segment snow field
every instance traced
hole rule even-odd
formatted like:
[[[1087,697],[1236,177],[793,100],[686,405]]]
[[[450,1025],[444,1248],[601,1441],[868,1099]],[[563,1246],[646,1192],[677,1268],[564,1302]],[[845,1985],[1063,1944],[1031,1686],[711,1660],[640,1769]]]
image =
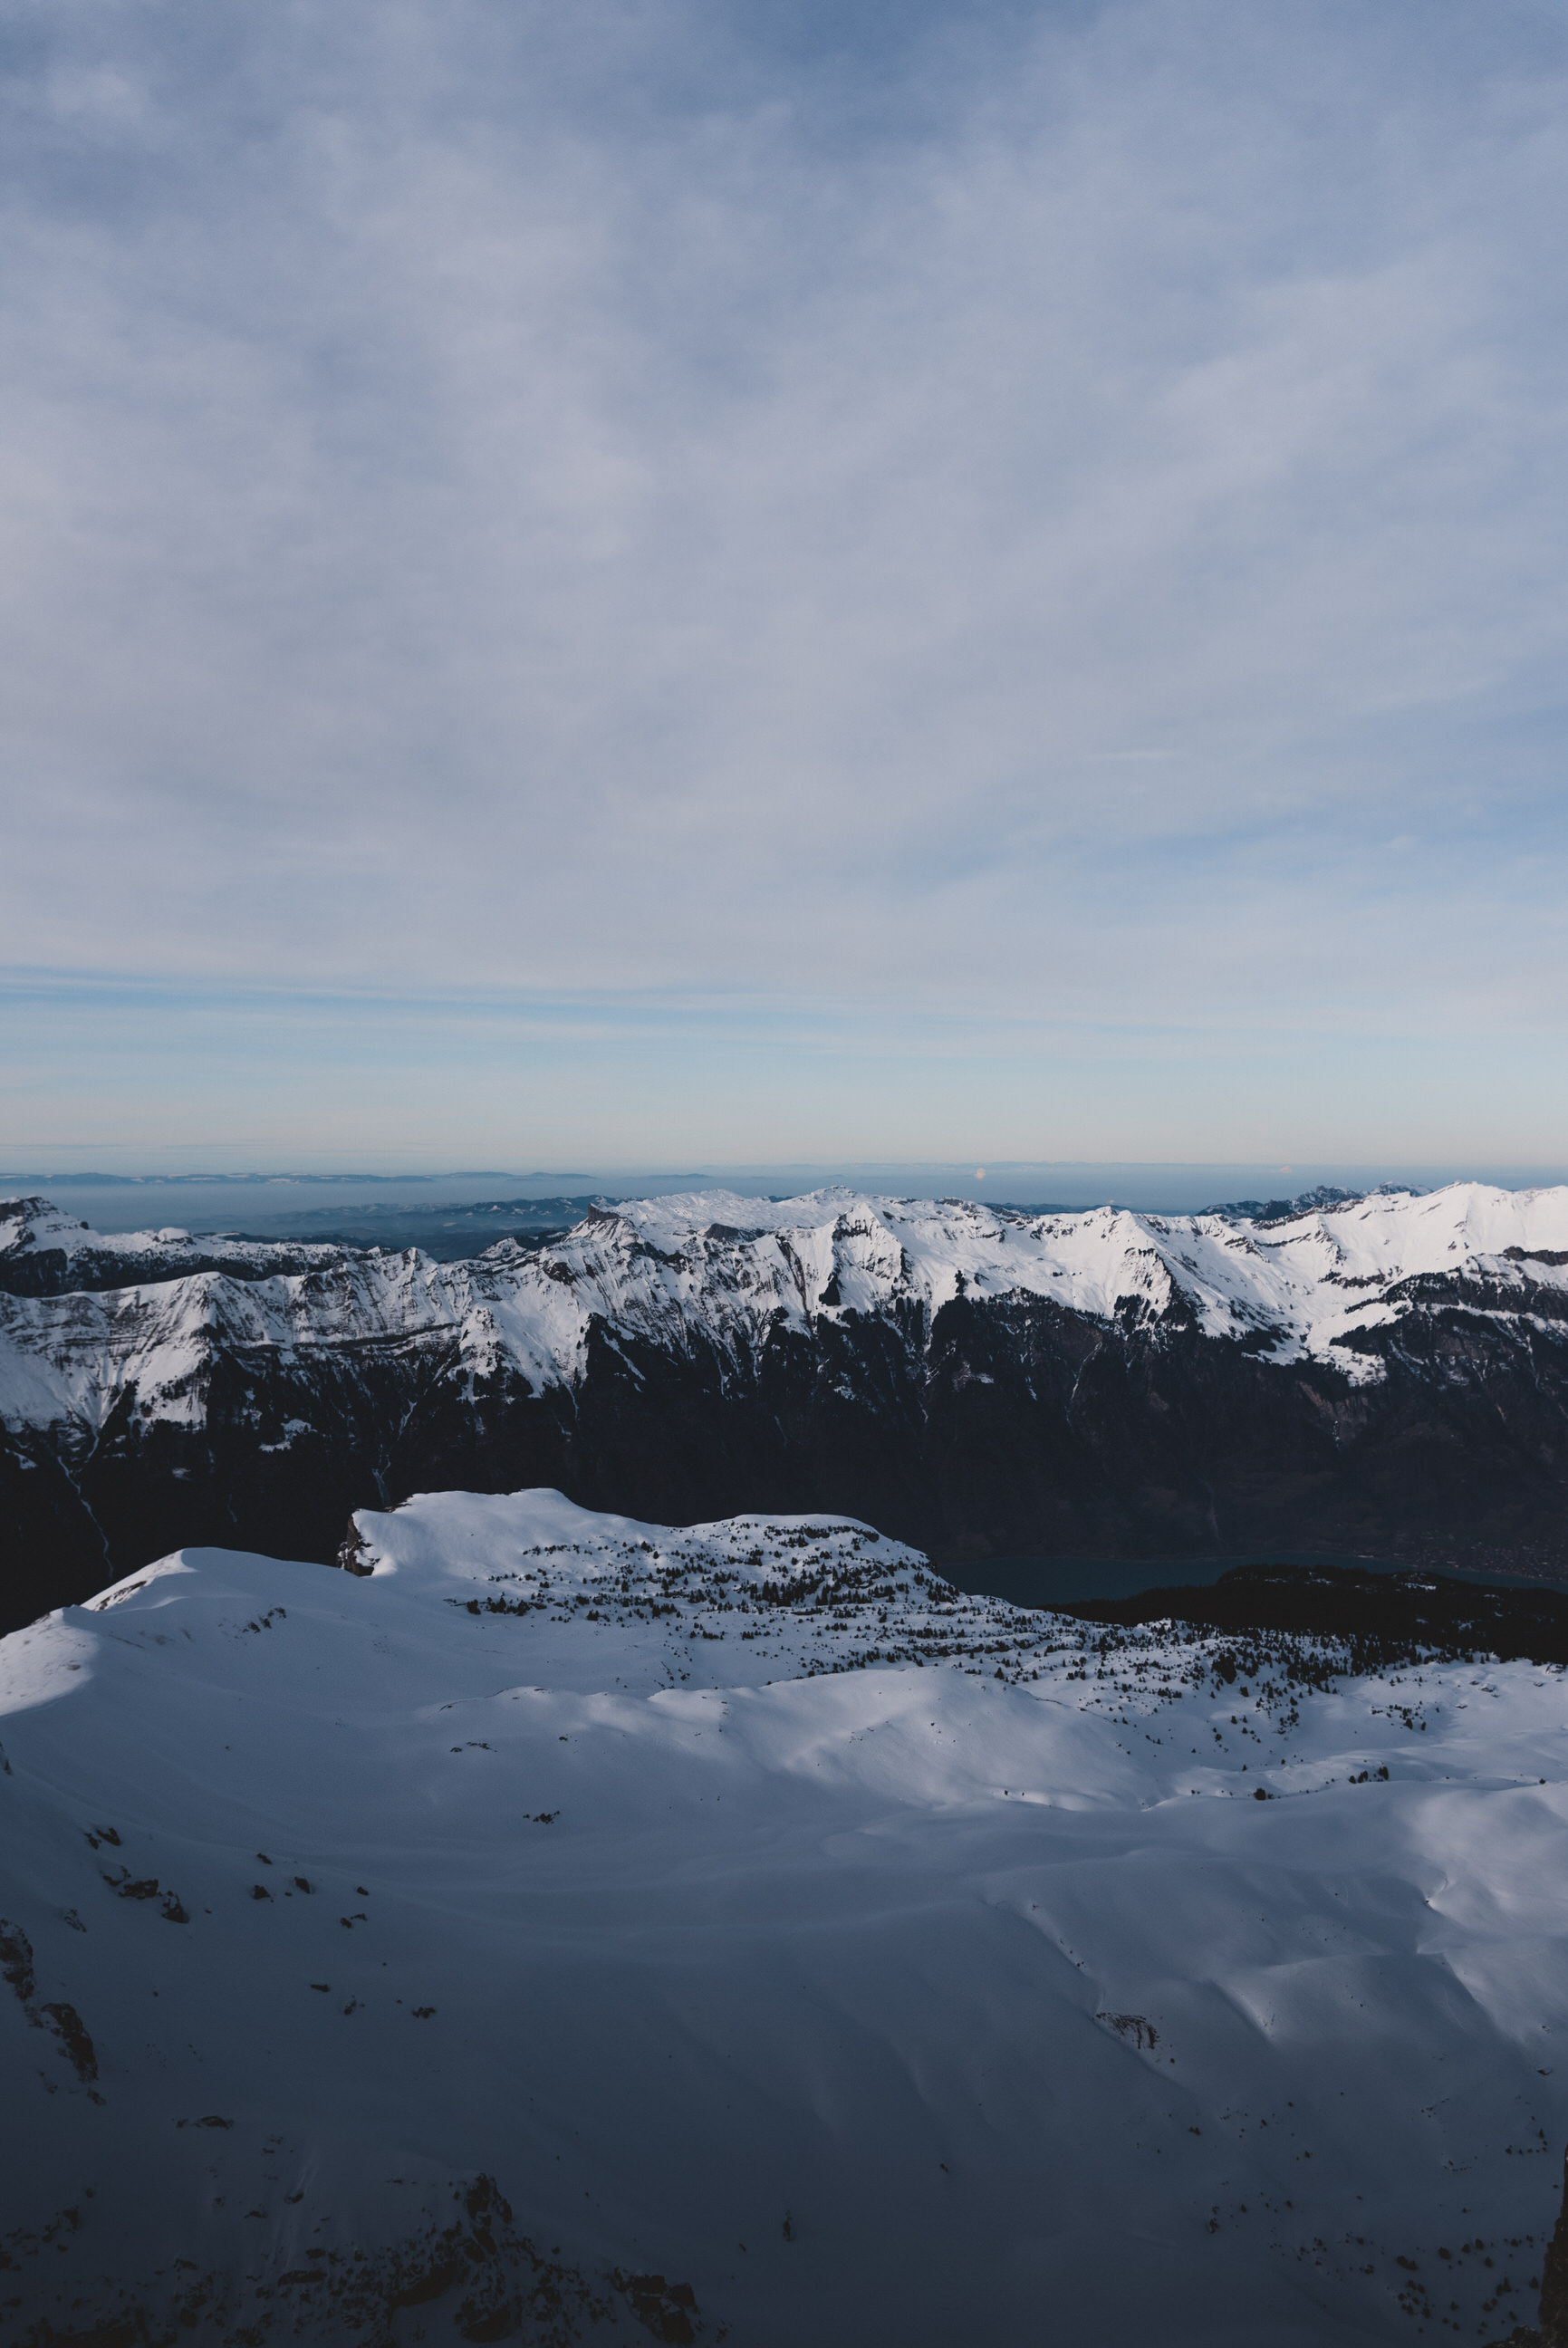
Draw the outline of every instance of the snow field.
[[[189,1551],[0,1643],[2,1915],[34,1978],[0,1993],[7,2089],[0,2338],[201,2292],[211,2337],[343,2339],[355,2264],[409,2240],[480,2174],[493,2178],[538,2256],[589,2281],[611,2312],[583,2336],[647,2338],[616,2275],[656,2274],[692,2291],[660,2319],[734,2343],[1016,2342],[1289,2343],[1500,2337],[1530,2312],[1568,2130],[1564,1686],[1553,1670],[1415,1663],[1384,1679],[1334,1676],[1332,1652],[1302,1642],[1113,1632],[957,1596],[909,1551],[843,1519],[751,1518],[684,1531],[586,1514],[553,1494],[428,1496],[357,1523],[366,1576],[217,1550]],[[386,2319],[397,2340],[453,2338],[458,2286]]]

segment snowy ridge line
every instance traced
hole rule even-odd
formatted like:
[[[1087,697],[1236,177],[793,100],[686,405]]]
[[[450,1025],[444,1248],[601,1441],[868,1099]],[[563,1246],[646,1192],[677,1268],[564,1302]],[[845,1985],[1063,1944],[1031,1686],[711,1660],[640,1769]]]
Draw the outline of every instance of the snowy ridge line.
[[[422,1494],[391,1512],[357,1511],[341,1558],[352,1575],[399,1581],[488,1625],[500,1617],[521,1621],[557,1656],[572,1654],[572,1676],[619,1685],[749,1684],[885,1667],[946,1668],[1072,1703],[1129,1726],[1161,1719],[1187,1696],[1241,1704],[1238,1724],[1272,1757],[1243,1768],[1274,1792],[1310,1790],[1321,1782],[1291,1743],[1304,1697],[1367,1675],[1367,1655],[1383,1648],[1399,1685],[1442,1667],[1501,1668],[1491,1651],[1439,1643],[1252,1627],[1217,1629],[1175,1620],[1124,1625],[1026,1609],[956,1589],[919,1552],[854,1519],[818,1516],[745,1517],[679,1530],[581,1509],[556,1492],[533,1489],[511,1495]],[[139,1578],[89,1602],[95,1610],[116,1604]],[[1214,1790],[1205,1768],[1191,1788]],[[1527,1666],[1560,1675],[1559,1663]]]
[[[420,1253],[290,1248],[310,1263],[258,1278],[265,1250],[244,1242],[244,1277],[212,1268],[117,1289],[36,1296],[0,1294],[0,1420],[11,1427],[100,1426],[130,1386],[142,1420],[201,1426],[205,1380],[219,1352],[289,1364],[325,1346],[342,1351],[442,1338],[472,1393],[509,1378],[531,1394],[581,1383],[593,1326],[650,1340],[678,1358],[710,1357],[752,1370],[773,1335],[869,1315],[914,1323],[927,1335],[937,1312],[955,1300],[1042,1299],[1081,1319],[1149,1333],[1188,1331],[1239,1344],[1268,1364],[1331,1363],[1352,1385],[1382,1381],[1387,1365],[1368,1344],[1425,1302],[1448,1294],[1493,1319],[1556,1322],[1568,1315],[1568,1188],[1518,1193],[1463,1183],[1425,1196],[1399,1193],[1304,1211],[1288,1223],[1254,1226],[1217,1216],[1161,1217],[1116,1209],[1034,1217],[965,1203],[871,1198],[835,1189],[778,1203],[715,1191],[600,1209],[562,1240],[531,1251],[509,1241],[468,1262],[438,1262]],[[177,1259],[184,1235],[153,1235]],[[56,1225],[36,1220],[31,1229],[55,1243]]]

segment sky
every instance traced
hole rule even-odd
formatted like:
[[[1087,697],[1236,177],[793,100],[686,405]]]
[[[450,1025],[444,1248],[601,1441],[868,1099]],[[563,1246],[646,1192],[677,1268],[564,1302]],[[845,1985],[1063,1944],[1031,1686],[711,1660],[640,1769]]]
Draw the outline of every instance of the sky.
[[[0,1162],[68,1167],[700,1165],[859,1159],[1560,1162],[1565,1159],[1568,616],[1568,6],[1541,0],[0,0]]]

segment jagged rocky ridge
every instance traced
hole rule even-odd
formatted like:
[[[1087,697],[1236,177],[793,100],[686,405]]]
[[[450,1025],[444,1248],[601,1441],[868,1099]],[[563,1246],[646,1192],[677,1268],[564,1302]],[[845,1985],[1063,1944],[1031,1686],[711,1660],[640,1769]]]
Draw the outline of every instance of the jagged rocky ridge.
[[[375,1251],[74,1234],[38,1202],[18,1202],[0,1233],[0,1507],[8,1528],[5,1620],[17,1621],[183,1541],[238,1539],[325,1560],[353,1509],[428,1488],[556,1484],[583,1502],[680,1520],[751,1507],[851,1510],[953,1562],[999,1555],[1193,1555],[1275,1550],[1409,1555],[1423,1561],[1561,1568],[1568,1558],[1568,1189],[1515,1193],[1460,1185],[1309,1207],[1287,1218],[1025,1212],[827,1191],[780,1203],[709,1193],[598,1209],[564,1238],[531,1248],[510,1241],[466,1262]],[[110,1258],[124,1265],[124,1285],[17,1294],[18,1286],[101,1278]]]
[[[355,1519],[348,1574],[232,1551],[188,1550],[0,1643],[0,2329],[21,2348],[197,2337],[249,2348],[291,2341],[722,2342],[737,2348],[1092,2340],[1105,2348],[1364,2348],[1449,2329],[1479,2344],[1551,2304],[1568,2002],[1561,1895],[1565,1691],[1559,1669],[1412,1650],[1397,1668],[1363,1675],[1341,1639],[1088,1623],[965,1596],[867,1524],[756,1516],[685,1529],[589,1515],[539,1491],[428,1496]]]

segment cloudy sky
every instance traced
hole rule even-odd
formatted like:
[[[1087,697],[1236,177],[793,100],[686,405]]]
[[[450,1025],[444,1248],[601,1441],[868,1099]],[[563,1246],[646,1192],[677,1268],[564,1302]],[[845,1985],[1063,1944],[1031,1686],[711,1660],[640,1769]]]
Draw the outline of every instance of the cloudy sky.
[[[1552,0],[0,0],[1,1016],[6,1163],[689,1164],[780,1158],[1568,1159],[1564,716],[1568,592],[1568,8]]]

